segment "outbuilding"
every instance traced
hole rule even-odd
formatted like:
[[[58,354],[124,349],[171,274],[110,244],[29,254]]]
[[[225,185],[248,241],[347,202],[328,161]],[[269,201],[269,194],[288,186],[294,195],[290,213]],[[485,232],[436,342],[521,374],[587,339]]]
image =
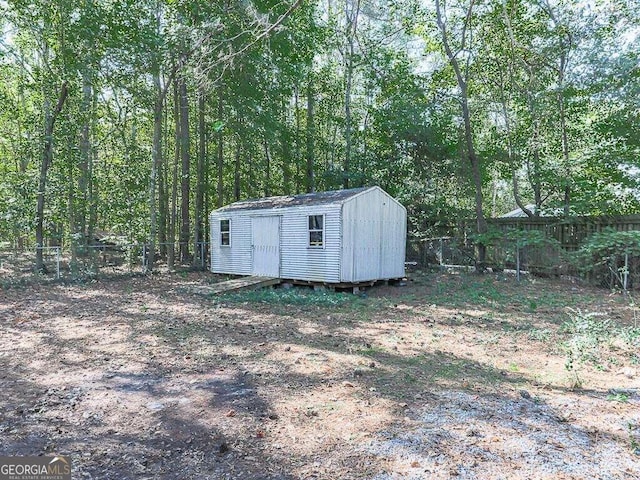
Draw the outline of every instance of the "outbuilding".
[[[402,278],[404,274],[406,239],[406,208],[378,186],[320,192],[299,195],[271,197],[236,202],[214,211],[210,214],[211,244],[211,271],[217,273],[274,277],[283,279],[331,284],[352,284]]]

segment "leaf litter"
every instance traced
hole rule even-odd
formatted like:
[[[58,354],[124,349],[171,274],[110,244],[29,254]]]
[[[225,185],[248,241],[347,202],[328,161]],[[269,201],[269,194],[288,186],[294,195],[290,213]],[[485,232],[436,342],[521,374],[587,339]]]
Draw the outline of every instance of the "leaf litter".
[[[194,273],[120,279],[73,286],[50,285],[0,291],[0,386],[5,394],[0,400],[0,450],[6,454],[37,455],[58,453],[72,455],[75,478],[328,479],[584,479],[640,479],[640,386],[636,366],[620,349],[597,365],[581,365],[582,390],[570,390],[561,343],[562,298],[540,315],[530,312],[531,301],[507,301],[499,305],[466,304],[454,295],[466,282],[460,276],[434,275],[403,288],[375,287],[364,299],[323,302],[323,298],[289,292],[281,299],[276,291],[227,299],[185,294],[181,286],[211,282],[211,274]],[[581,296],[587,307],[606,311],[624,323],[633,319],[626,304],[599,291],[571,286],[571,299]],[[524,288],[487,279],[480,287],[505,290],[505,298],[518,298]],[[539,299],[563,286],[551,280],[524,287]]]

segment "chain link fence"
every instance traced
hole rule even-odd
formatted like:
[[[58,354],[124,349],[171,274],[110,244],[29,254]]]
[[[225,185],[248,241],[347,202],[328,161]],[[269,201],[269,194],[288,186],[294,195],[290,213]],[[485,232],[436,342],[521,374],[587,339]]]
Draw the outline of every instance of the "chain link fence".
[[[144,274],[149,272],[152,259],[153,259],[153,271],[194,269],[207,270],[210,264],[208,242],[198,242],[196,250],[182,259],[180,253],[181,247],[187,247],[187,243],[158,243],[152,256],[149,245],[141,243],[118,244],[104,243],[94,245],[80,246],[74,249],[67,249],[59,246],[37,247],[26,249],[11,248],[10,246],[0,245],[0,281],[13,282],[25,281],[35,278],[50,280],[71,279],[125,275]],[[43,268],[40,272],[35,271],[37,249],[42,250]],[[189,242],[188,247],[192,251],[196,245]]]
[[[442,237],[419,239],[409,239],[407,246],[407,261],[414,263],[422,267],[471,266],[475,264],[474,244],[466,238],[449,236]]]
[[[487,267],[496,272],[501,272],[507,270],[515,271],[516,275],[530,273],[541,276],[558,276],[568,274],[573,272],[565,250],[556,242],[540,239],[536,242],[505,237],[495,237],[487,246]],[[468,237],[444,236],[442,237],[409,240],[407,247],[407,261],[415,263],[418,267],[429,268],[474,267],[476,263],[475,243]]]

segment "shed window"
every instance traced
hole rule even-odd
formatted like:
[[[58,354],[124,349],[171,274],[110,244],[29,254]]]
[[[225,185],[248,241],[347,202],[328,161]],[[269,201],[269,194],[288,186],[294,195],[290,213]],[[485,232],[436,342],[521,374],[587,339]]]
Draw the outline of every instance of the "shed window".
[[[227,220],[220,220],[220,246],[230,246],[230,220],[226,219]]]
[[[308,217],[309,223],[309,246],[314,247],[324,247],[324,215],[312,215]]]

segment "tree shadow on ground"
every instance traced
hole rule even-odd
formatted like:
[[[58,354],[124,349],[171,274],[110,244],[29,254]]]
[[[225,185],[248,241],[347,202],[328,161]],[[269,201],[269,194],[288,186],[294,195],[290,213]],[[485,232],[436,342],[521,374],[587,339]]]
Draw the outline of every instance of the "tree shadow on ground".
[[[437,424],[424,435],[430,446],[437,429],[452,442],[441,447],[445,456],[467,417],[482,425],[501,420],[489,415],[512,408],[520,416],[506,426],[522,433],[536,428],[559,428],[579,438],[590,435],[578,426],[557,427],[556,410],[542,401],[537,404],[513,396],[513,391],[530,380],[521,373],[501,370],[474,360],[431,349],[428,345],[399,352],[382,348],[370,338],[388,334],[372,325],[368,336],[354,327],[376,322],[388,312],[339,311],[329,308],[286,307],[274,314],[268,305],[212,306],[210,299],[155,291],[123,301],[116,291],[88,288],[89,296],[56,291],[51,303],[25,322],[2,329],[3,338],[12,339],[18,331],[33,341],[34,350],[8,343],[0,362],[4,385],[18,385],[7,397],[0,399],[3,412],[28,412],[3,418],[1,427],[10,433],[1,440],[2,451],[29,454],[67,452],[77,459],[77,470],[95,478],[199,478],[286,479],[303,478],[300,468],[326,458],[365,457],[367,465],[354,468],[351,476],[319,474],[314,478],[373,478],[373,472],[383,471],[387,457],[406,450],[381,449],[378,445],[409,417],[418,422],[447,415],[446,402],[457,404],[455,425]],[[309,432],[341,420],[340,414],[307,409],[308,394],[338,387],[345,402],[384,402],[391,414],[372,435],[371,446],[339,443],[326,448],[310,447],[307,454],[296,448],[306,438],[290,439],[292,446],[274,446],[279,426],[296,421]],[[282,403],[298,403],[300,409],[282,414]],[[542,410],[537,420],[527,423],[527,416],[538,405]]]

